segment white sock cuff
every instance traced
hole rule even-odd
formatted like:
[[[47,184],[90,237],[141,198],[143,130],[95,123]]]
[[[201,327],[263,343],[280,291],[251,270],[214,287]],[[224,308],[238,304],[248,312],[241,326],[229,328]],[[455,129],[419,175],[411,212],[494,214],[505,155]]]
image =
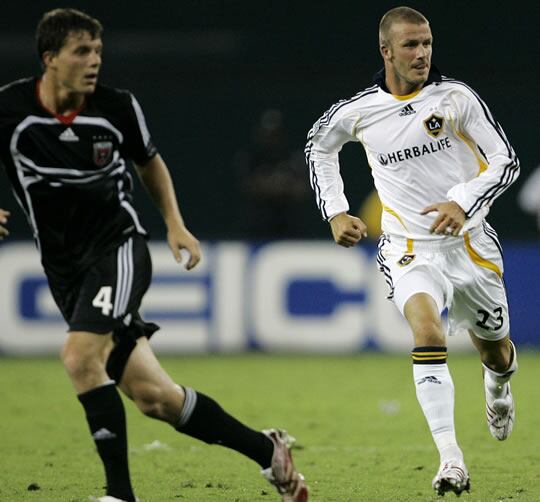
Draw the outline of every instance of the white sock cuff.
[[[452,379],[447,362],[442,364],[438,363],[436,364],[413,364],[413,373],[415,384],[418,385],[420,380],[432,376],[435,378],[439,377],[442,378],[447,379],[452,383]]]

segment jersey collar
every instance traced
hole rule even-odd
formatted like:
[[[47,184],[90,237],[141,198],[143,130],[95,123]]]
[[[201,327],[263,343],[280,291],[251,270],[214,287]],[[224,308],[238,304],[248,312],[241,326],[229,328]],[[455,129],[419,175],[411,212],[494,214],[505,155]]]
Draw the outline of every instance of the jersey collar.
[[[376,73],[373,77],[373,82],[378,85],[381,89],[387,93],[391,94],[386,85],[385,80],[386,75],[384,67]],[[424,87],[433,83],[441,82],[442,78],[441,74],[439,70],[436,66],[432,64],[430,68],[429,75]]]
[[[76,110],[67,115],[63,115],[55,113],[46,107],[41,100],[40,95],[40,89],[41,79],[37,77],[35,85],[35,95],[39,106],[45,111],[56,118],[58,120],[65,125],[70,126],[74,121],[77,116],[83,111],[86,106],[87,100],[86,97],[81,106]]]

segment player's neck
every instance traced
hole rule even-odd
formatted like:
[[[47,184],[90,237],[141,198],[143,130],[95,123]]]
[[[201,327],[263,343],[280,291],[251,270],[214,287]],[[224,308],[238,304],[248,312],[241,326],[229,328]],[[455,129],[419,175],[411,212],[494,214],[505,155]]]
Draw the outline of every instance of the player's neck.
[[[391,94],[397,96],[406,96],[418,93],[422,88],[424,84],[417,84],[413,85],[402,81],[397,82],[393,82],[389,81],[388,76],[385,82],[388,89]]]
[[[386,86],[390,93],[397,96],[406,96],[411,94],[418,93],[422,88],[424,84],[422,83],[411,83],[404,80],[398,77],[398,76],[387,70],[386,72],[385,81]]]
[[[85,101],[86,97],[84,94],[71,92],[45,73],[42,78],[38,89],[40,101],[45,108],[54,114],[61,115],[68,115],[81,109]]]

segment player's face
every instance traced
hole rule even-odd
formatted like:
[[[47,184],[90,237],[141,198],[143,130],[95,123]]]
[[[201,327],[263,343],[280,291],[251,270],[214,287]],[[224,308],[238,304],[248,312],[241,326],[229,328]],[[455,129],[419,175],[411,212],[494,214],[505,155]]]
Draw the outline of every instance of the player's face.
[[[81,94],[89,94],[94,92],[96,86],[101,63],[102,47],[102,43],[101,39],[97,38],[92,39],[90,33],[84,31],[80,32],[73,32],[68,35],[63,46],[57,54],[49,56],[48,62],[46,59],[47,70],[52,70],[55,74],[57,84],[70,93]]]
[[[383,56],[390,66],[393,71],[396,78],[409,86],[414,90],[420,88],[427,80],[431,64],[432,46],[432,36],[430,28],[428,24],[397,23],[391,26],[389,37],[390,39],[390,47],[383,51]]]

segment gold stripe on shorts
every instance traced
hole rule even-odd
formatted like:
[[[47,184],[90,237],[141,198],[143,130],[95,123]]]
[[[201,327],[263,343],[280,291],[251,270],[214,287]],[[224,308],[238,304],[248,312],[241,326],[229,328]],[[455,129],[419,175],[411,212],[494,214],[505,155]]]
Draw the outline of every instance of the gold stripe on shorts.
[[[464,237],[465,246],[470,257],[473,262],[478,265],[493,271],[502,279],[502,273],[499,267],[494,263],[488,260],[481,257],[478,253],[471,245],[469,232],[465,232],[463,237]]]

